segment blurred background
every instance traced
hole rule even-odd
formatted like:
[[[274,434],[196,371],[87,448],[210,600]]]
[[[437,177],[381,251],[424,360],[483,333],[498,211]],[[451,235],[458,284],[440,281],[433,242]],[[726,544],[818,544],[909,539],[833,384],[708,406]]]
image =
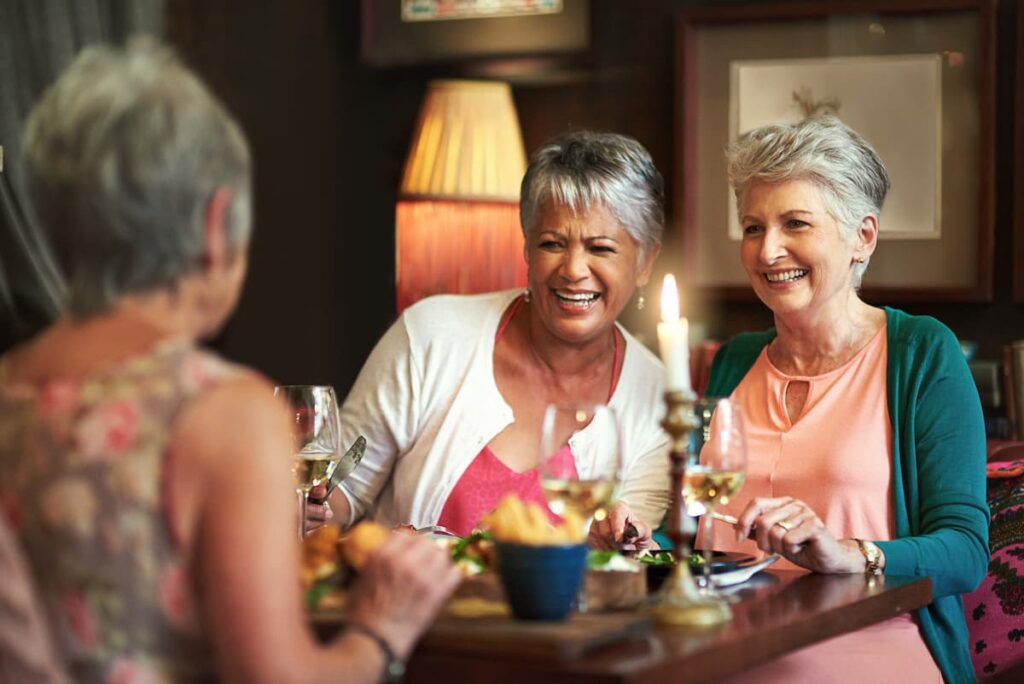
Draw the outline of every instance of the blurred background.
[[[0,102],[13,95],[3,69],[34,70],[35,82],[18,84],[20,102],[31,102],[74,50],[44,51],[70,30],[70,46],[94,39],[117,39],[138,29],[156,33],[175,46],[237,116],[248,135],[255,155],[255,227],[248,280],[238,311],[212,345],[224,354],[288,383],[332,383],[343,397],[374,343],[396,317],[396,210],[403,173],[429,81],[440,78],[496,79],[510,84],[526,154],[555,134],[577,128],[608,130],[633,135],[649,149],[666,182],[668,221],[666,240],[644,311],[628,308],[624,324],[651,345],[658,313],[656,284],[667,271],[685,275],[680,202],[674,195],[678,161],[676,13],[714,5],[741,14],[766,3],[681,0],[564,0],[568,21],[554,34],[552,46],[491,55],[474,22],[499,20],[457,19],[462,34],[445,35],[439,46],[414,45],[386,18],[397,9],[372,0],[129,0],[101,2],[0,0],[0,39],[21,35],[21,53],[9,39],[0,50]],[[1014,236],[1015,141],[1024,113],[1015,110],[1019,2],[996,2],[995,106],[989,113],[994,137],[992,256],[989,291],[964,299],[924,296],[867,300],[938,317],[966,342],[975,360],[990,361],[998,384],[1004,345],[1024,337],[1024,303],[1014,300],[1014,280],[1024,268]],[[723,339],[736,332],[770,326],[770,314],[759,302],[702,295],[684,288],[683,307],[699,338]],[[0,252],[6,283],[0,296],[18,323],[6,324],[3,341],[7,346],[53,315],[53,292],[18,276],[19,251],[10,245],[8,225]],[[19,112],[0,108],[0,143],[16,156],[9,132]],[[458,52],[461,39],[470,42],[467,55]],[[498,31],[516,42],[515,29]],[[101,18],[90,34],[89,19]]]

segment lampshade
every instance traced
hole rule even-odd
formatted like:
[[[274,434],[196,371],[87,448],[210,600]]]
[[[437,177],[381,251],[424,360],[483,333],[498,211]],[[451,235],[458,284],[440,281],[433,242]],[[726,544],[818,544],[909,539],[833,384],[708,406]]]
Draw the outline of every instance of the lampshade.
[[[510,87],[506,83],[457,80],[431,81],[414,133],[412,145],[404,169],[396,215],[396,269],[399,312],[422,297],[439,293],[470,293],[490,291],[526,285],[526,269],[523,257],[523,241],[518,220],[519,186],[527,163]]]

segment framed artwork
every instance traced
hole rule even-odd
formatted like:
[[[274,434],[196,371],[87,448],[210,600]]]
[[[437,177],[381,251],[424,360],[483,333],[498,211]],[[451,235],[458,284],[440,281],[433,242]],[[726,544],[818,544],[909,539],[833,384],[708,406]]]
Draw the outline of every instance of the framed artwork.
[[[474,59],[497,59],[551,57],[583,54],[590,50],[590,27],[589,0],[362,0],[361,57],[367,64],[380,67],[395,67],[456,62]]]
[[[1024,303],[1024,9],[1019,4],[1016,9],[1017,13],[1017,47],[1015,120],[1014,127],[1015,148],[1014,165],[1014,231],[1013,286],[1014,298],[1016,302]]]
[[[995,32],[995,0],[842,0],[834,2],[714,6],[685,9],[678,14],[676,56],[677,144],[674,207],[683,232],[687,283],[721,299],[753,299],[753,294],[738,258],[740,233],[732,190],[727,183],[724,148],[746,131],[769,123],[792,122],[824,112],[837,116],[871,142],[887,166],[893,185],[880,216],[879,244],[864,279],[864,297],[881,301],[987,301],[992,295]]]

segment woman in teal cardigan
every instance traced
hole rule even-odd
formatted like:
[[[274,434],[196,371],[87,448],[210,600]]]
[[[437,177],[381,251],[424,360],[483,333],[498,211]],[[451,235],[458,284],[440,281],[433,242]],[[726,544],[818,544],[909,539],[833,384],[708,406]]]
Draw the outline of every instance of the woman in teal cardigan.
[[[955,336],[938,321],[864,303],[856,292],[877,242],[879,213],[890,183],[878,153],[859,135],[834,118],[826,117],[761,128],[747,133],[729,148],[729,171],[742,227],[741,260],[756,294],[774,313],[775,329],[739,335],[721,348],[714,360],[707,395],[729,396],[747,412],[750,449],[746,498],[733,500],[740,518],[734,529],[715,529],[714,546],[741,546],[749,533],[758,547],[814,572],[929,576],[933,584],[933,604],[910,615],[811,647],[752,673],[758,681],[870,681],[873,676],[859,665],[856,673],[843,667],[843,657],[855,650],[878,676],[898,677],[902,684],[919,681],[973,682],[960,596],[982,581],[988,561],[984,425],[978,396]],[[865,514],[866,501],[877,506]]]

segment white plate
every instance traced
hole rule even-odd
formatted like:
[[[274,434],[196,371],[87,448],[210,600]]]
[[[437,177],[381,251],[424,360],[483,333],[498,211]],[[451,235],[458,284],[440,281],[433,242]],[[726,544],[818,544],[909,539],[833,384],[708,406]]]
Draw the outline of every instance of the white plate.
[[[760,572],[778,560],[780,556],[773,554],[762,559],[736,568],[727,572],[716,573],[712,575],[712,581],[716,587],[726,587],[742,583],[747,581],[756,574]]]

